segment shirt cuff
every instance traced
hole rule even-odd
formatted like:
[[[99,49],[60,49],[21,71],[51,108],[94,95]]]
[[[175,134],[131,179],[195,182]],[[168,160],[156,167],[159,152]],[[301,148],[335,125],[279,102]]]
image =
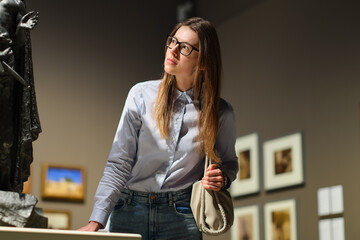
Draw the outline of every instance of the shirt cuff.
[[[106,226],[109,216],[109,215],[106,211],[97,209],[94,209],[90,217],[89,222],[91,221],[95,221],[100,223],[102,225],[100,229],[106,228],[104,227]]]

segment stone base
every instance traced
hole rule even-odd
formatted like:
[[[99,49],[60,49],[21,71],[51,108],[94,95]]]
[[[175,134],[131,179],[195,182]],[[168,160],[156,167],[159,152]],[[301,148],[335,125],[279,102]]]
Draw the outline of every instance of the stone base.
[[[31,228],[47,228],[47,218],[43,216],[41,209],[35,207],[38,201],[34,195],[28,194],[21,194],[16,192],[0,191],[0,226],[28,227]]]

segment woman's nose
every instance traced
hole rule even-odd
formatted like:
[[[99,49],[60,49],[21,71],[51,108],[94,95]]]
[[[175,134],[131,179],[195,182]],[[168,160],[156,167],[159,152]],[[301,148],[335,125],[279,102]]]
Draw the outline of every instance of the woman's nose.
[[[177,55],[179,50],[179,44],[176,44],[175,46],[170,49],[171,53],[175,55]]]

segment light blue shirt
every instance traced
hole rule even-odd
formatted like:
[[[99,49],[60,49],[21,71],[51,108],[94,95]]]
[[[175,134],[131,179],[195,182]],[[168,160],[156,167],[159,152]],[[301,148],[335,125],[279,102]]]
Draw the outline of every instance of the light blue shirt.
[[[99,184],[95,195],[94,206],[90,221],[96,221],[105,226],[109,215],[119,198],[119,193],[125,188],[135,191],[150,192],[176,191],[189,187],[196,181],[202,178],[204,169],[204,160],[198,149],[200,143],[197,139],[198,135],[198,117],[197,104],[194,100],[193,89],[183,92],[176,89],[174,99],[174,108],[170,126],[170,135],[168,140],[161,138],[153,113],[155,103],[159,87],[160,80],[137,83],[129,92],[116,133],[103,176]],[[215,145],[215,152],[222,162],[220,167],[232,182],[235,178],[238,170],[237,156],[234,149],[236,136],[234,114],[231,105],[222,98],[220,102],[219,128]]]

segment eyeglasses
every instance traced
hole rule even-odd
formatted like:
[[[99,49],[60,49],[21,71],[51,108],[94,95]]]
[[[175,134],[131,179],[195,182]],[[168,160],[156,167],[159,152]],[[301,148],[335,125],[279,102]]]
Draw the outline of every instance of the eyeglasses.
[[[185,56],[189,56],[192,52],[194,50],[198,52],[199,52],[199,49],[196,48],[189,44],[190,43],[184,42],[179,42],[175,37],[169,36],[167,37],[166,46],[169,47],[171,49],[178,45],[180,53]]]

